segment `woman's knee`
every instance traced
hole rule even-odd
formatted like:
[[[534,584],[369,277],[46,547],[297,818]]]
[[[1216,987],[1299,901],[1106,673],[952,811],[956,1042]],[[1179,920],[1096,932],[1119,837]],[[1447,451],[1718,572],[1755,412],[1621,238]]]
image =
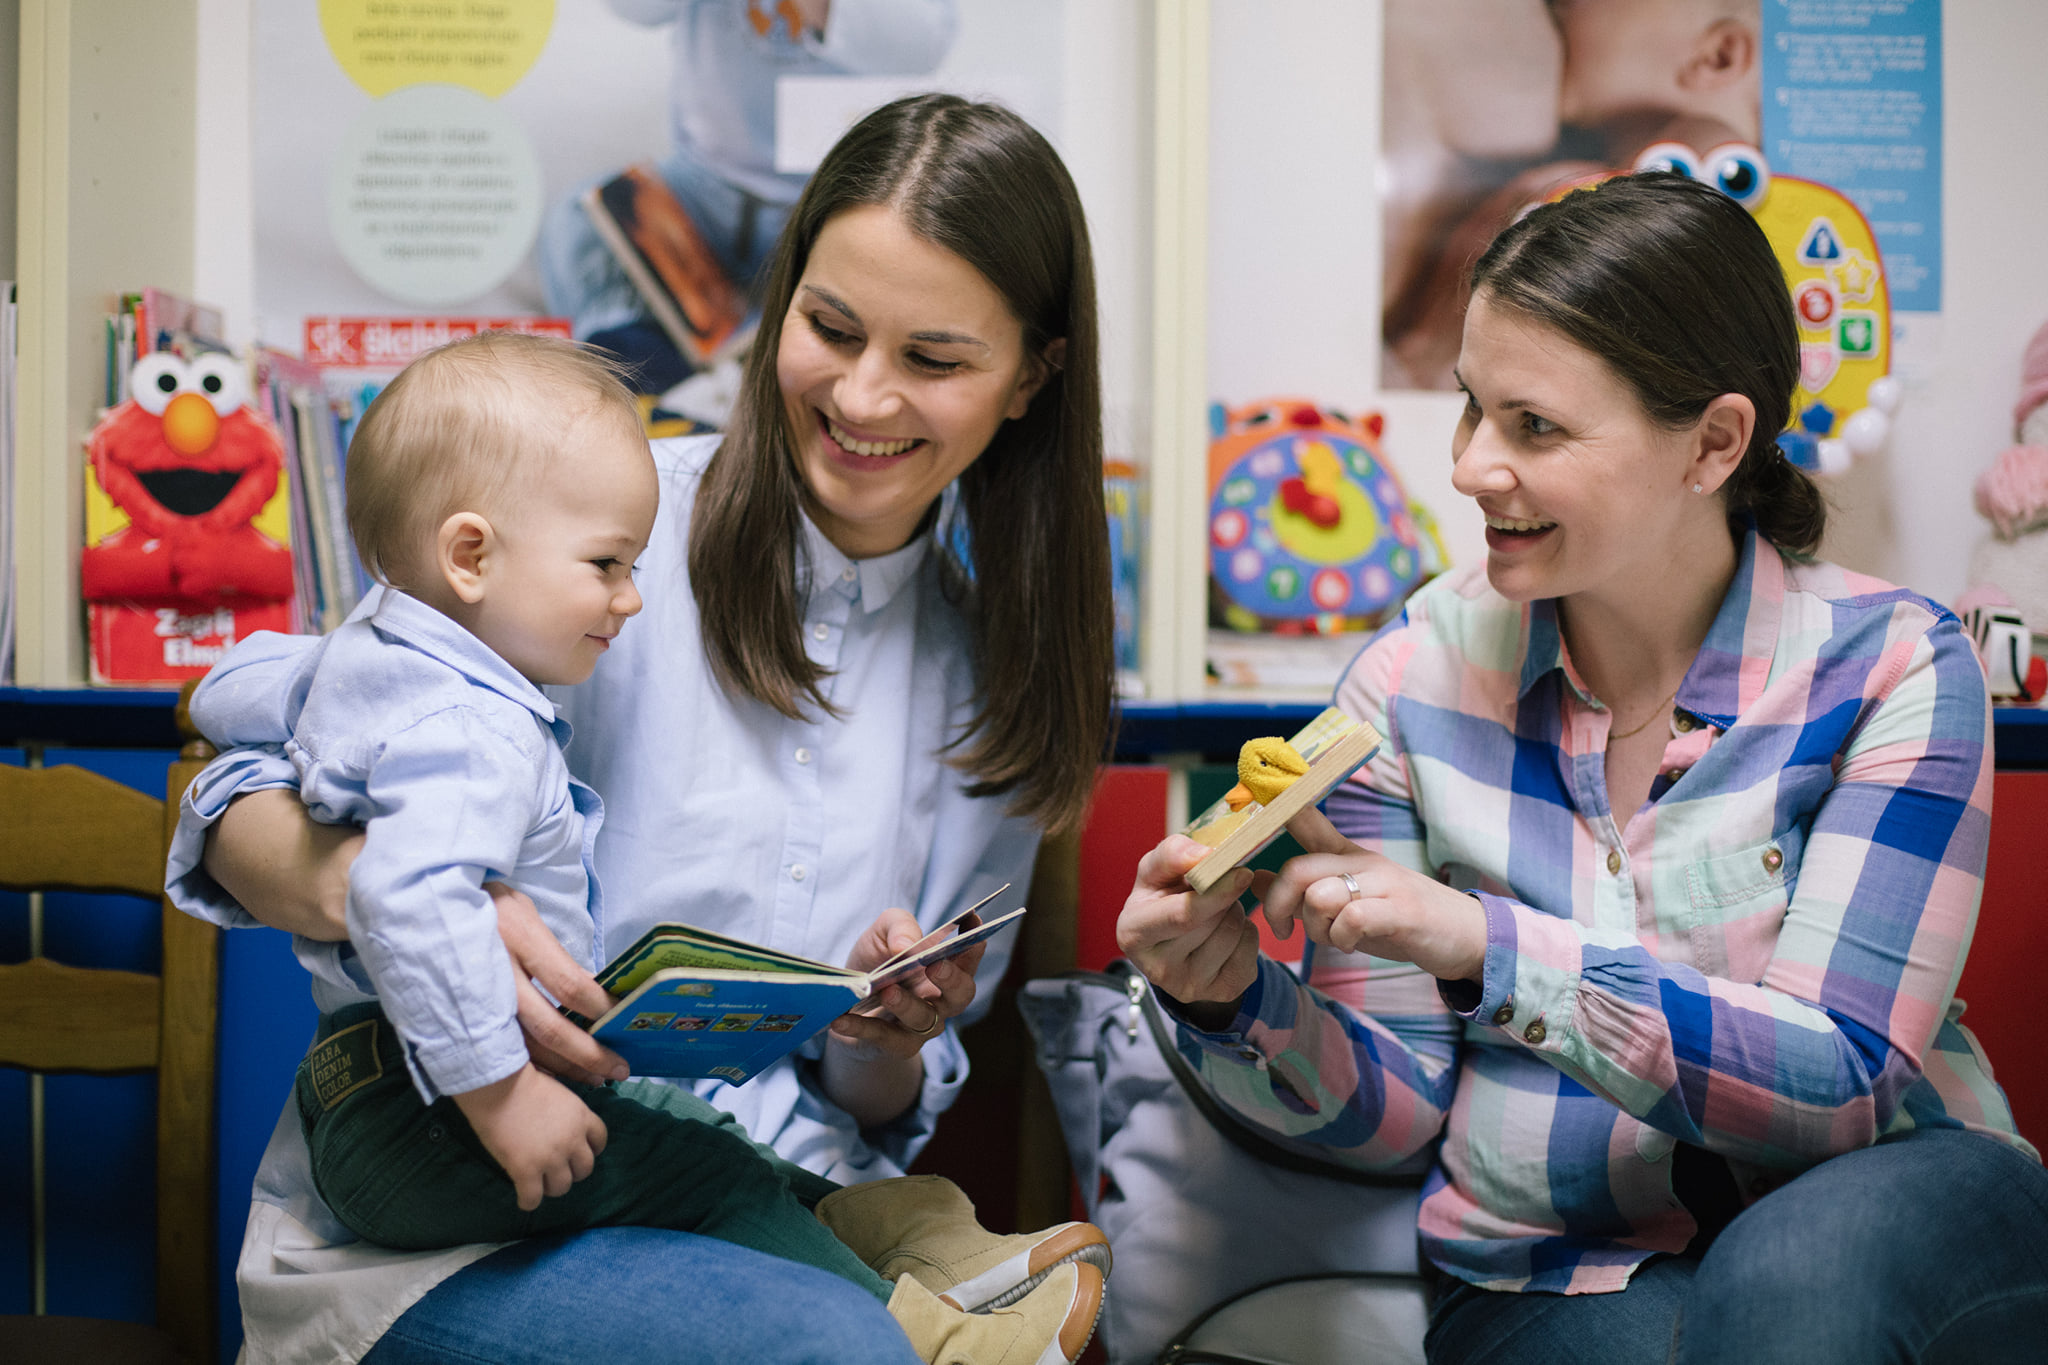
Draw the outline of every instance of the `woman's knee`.
[[[2048,1281],[2048,1174],[2023,1154],[1991,1138],[1955,1130],[1924,1130],[1829,1160],[1757,1202],[1732,1222],[1702,1259],[1684,1310],[1680,1360],[1883,1359],[1897,1343],[1910,1343],[1916,1353],[1973,1320],[1994,1320],[1995,1306]]]
[[[515,1243],[462,1270],[432,1290],[398,1320],[363,1365],[431,1365],[488,1358],[514,1365],[608,1365],[622,1360],[644,1365],[914,1365],[917,1356],[883,1305],[862,1288],[827,1272],[693,1234],[634,1227],[615,1227]]]

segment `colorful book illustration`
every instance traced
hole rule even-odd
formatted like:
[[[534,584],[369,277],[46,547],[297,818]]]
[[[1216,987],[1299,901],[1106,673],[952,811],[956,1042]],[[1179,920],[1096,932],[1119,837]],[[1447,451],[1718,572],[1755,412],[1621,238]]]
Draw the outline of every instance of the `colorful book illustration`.
[[[719,1078],[735,1084],[743,1082],[891,984],[984,941],[1022,918],[1022,908],[982,922],[979,911],[1009,887],[1005,885],[867,973],[818,962],[683,924],[657,924],[611,962],[596,979],[620,1001],[588,1028],[593,1035],[625,1059],[636,1075]]]
[[[1184,878],[1196,892],[1205,892],[1276,839],[1290,818],[1320,800],[1373,756],[1383,740],[1374,727],[1330,706],[1288,740],[1260,739],[1248,741],[1240,761],[1241,786],[1193,819],[1182,832],[1213,849]],[[1266,764],[1274,773],[1263,782],[1247,768],[1257,768],[1262,755],[1279,761]],[[1233,796],[1241,799],[1234,809]]]
[[[583,202],[591,222],[631,281],[652,315],[694,368],[706,368],[745,344],[754,330],[745,291],[728,276],[688,212],[653,168],[635,165],[586,192]]]

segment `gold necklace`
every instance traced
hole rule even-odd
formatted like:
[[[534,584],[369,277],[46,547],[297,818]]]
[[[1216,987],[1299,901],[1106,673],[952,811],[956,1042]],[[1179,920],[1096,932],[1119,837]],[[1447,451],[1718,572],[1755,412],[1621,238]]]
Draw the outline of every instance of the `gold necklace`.
[[[1610,731],[1609,743],[1631,737],[1643,731],[1660,715],[1675,702],[1676,688],[1673,693],[1641,723],[1631,729],[1617,733]]]

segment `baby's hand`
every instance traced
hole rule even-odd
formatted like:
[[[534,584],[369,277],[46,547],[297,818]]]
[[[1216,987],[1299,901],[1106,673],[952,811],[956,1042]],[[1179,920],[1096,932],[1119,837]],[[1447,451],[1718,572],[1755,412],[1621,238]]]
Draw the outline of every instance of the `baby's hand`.
[[[486,1147],[513,1182],[521,1211],[538,1209],[543,1197],[558,1197],[590,1173],[608,1138],[604,1123],[566,1087],[529,1064],[505,1079],[452,1097]]]

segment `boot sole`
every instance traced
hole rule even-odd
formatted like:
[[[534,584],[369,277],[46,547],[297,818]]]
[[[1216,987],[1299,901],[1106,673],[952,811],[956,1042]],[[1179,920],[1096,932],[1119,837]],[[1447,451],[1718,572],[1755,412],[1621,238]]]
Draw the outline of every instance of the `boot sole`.
[[[1017,1273],[1009,1262],[946,1289],[944,1293],[971,1313],[984,1313],[1011,1306],[1037,1288],[1045,1279],[1062,1265],[1077,1262],[1093,1266],[1106,1281],[1113,1261],[1110,1248],[1091,1224],[1076,1224],[1067,1234],[1047,1239],[1031,1249],[1034,1257],[1046,1253],[1052,1257],[1019,1279],[1009,1278]],[[981,1297],[983,1286],[1001,1286],[987,1297]]]
[[[1037,1365],[1072,1365],[1086,1349],[1093,1336],[1098,1323],[1105,1291],[1104,1279],[1100,1271],[1090,1275],[1085,1268],[1078,1277],[1075,1300],[1070,1309],[1067,1322],[1041,1355]],[[1066,1343],[1067,1329],[1081,1313],[1086,1313],[1086,1325],[1079,1339],[1070,1346]]]

